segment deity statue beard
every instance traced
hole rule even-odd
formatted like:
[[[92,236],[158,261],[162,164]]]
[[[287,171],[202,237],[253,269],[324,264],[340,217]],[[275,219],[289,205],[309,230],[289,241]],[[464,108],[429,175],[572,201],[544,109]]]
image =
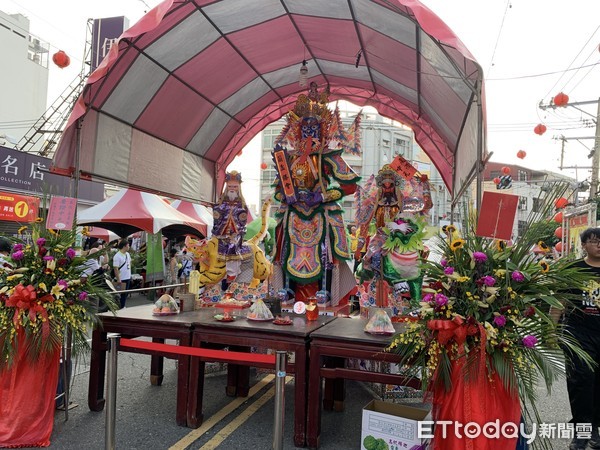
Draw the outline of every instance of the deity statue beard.
[[[239,199],[239,192],[235,190],[228,190],[227,193],[227,199],[230,201],[234,201]]]

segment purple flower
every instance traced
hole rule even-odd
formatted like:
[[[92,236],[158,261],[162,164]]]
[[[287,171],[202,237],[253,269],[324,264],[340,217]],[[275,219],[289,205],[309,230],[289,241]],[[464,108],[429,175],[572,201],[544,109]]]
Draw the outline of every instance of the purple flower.
[[[61,279],[57,281],[57,285],[61,286],[64,290],[65,289],[68,287],[68,282],[66,281],[67,280]]]
[[[46,242],[46,239],[44,238],[39,238],[36,240],[36,245],[37,243],[38,247],[40,247],[44,246]]]
[[[50,255],[47,255],[43,257],[43,260],[46,261],[50,261],[54,260],[54,257]]]
[[[89,294],[85,291],[83,291],[78,295],[78,299],[81,301],[85,301],[87,299],[88,295]]]
[[[507,320],[505,316],[501,315],[497,316],[496,316],[493,321],[496,326],[500,327],[504,327],[506,324]]]
[[[441,259],[440,263],[442,265],[440,266],[446,267],[448,263],[446,259]]]
[[[485,285],[490,287],[495,285],[496,279],[493,277],[488,275],[482,277],[481,280]]]
[[[13,253],[12,252],[11,258],[15,261],[21,260],[23,259],[25,255],[23,251],[22,250],[18,250]],[[22,244],[18,244],[16,245],[20,245]]]
[[[527,348],[532,348],[537,344],[538,340],[535,335],[526,335],[522,340],[523,345]]]
[[[66,251],[66,255],[69,259],[73,259],[76,255],[76,251],[72,248],[68,248]]]
[[[447,266],[446,268],[445,266],[444,273],[447,275],[451,275],[453,274],[455,269],[453,267],[449,266]]]
[[[513,280],[517,282],[523,282],[525,279],[524,275],[521,272],[517,271],[513,271],[511,274],[512,281]]]
[[[448,303],[448,299],[445,295],[441,294],[436,294],[435,298],[435,302],[437,306],[443,306],[447,304]]]
[[[18,243],[13,245],[13,252],[17,252],[23,250],[24,247],[23,244]]]
[[[430,302],[433,300],[433,294],[429,293],[423,296],[422,301],[425,302],[429,303]]]
[[[474,258],[475,262],[480,263],[486,262],[487,260],[488,259],[486,254],[482,252],[474,252],[473,255],[473,260]]]

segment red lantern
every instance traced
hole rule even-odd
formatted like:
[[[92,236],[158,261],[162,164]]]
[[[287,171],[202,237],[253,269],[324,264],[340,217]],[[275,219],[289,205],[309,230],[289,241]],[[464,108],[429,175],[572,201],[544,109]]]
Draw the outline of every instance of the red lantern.
[[[501,181],[499,177],[495,177],[493,180],[494,184],[498,185],[500,182]]]
[[[569,96],[561,92],[555,96],[553,100],[555,106],[561,107],[566,105],[569,101]]]
[[[526,155],[526,152],[523,150],[519,150],[517,153],[517,157],[521,159],[524,159]]]
[[[70,65],[70,58],[64,51],[60,50],[54,54],[52,58],[53,62],[61,69],[66,67]]]
[[[501,170],[504,175],[508,175],[512,172],[511,171],[510,167],[505,166],[504,168],[503,166]]]
[[[555,248],[557,252],[562,253],[563,249],[563,245],[562,242],[558,242],[555,246],[554,248]]]
[[[568,205],[568,201],[566,198],[562,197],[555,200],[555,206],[557,209],[561,209]]]
[[[563,230],[562,226],[560,227],[559,227],[555,230],[554,234],[558,239],[562,239],[563,237]]]
[[[547,131],[547,127],[546,126],[542,124],[538,124],[534,129],[534,133],[541,136],[542,135]]]
[[[563,219],[563,214],[562,212],[558,212],[553,218],[554,221],[558,223],[562,223]]]
[[[267,167],[268,167],[266,162],[262,162],[260,165],[260,168],[263,170],[267,169]]]

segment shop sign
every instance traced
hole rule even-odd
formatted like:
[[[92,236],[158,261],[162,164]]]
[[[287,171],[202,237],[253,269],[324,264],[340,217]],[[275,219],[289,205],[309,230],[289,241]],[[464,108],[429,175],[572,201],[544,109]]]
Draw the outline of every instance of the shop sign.
[[[39,198],[12,194],[13,193],[0,192],[0,221],[29,222],[34,222],[38,216],[39,202]]]

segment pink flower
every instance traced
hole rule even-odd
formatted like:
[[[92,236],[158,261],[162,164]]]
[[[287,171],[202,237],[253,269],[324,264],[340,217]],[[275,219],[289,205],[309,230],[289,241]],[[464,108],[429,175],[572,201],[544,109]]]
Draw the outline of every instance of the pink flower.
[[[18,243],[13,245],[13,252],[17,252],[23,250],[24,247],[23,244]]]
[[[67,280],[61,279],[57,281],[57,285],[61,286],[64,289],[66,289],[68,286]]]
[[[422,301],[428,303],[432,301],[433,299],[433,294],[429,293],[423,296]]]
[[[473,255],[473,259],[478,263],[482,263],[486,261],[488,259],[486,254],[482,252],[474,252]]]
[[[441,259],[440,263],[442,265],[440,266],[446,267],[448,263],[446,259]]]
[[[89,294],[85,291],[83,291],[78,295],[78,299],[81,301],[85,301],[87,299],[88,295]]]
[[[448,303],[448,299],[445,295],[441,294],[436,294],[435,298],[435,302],[437,306],[444,306]]]
[[[497,327],[504,327],[506,324],[507,320],[505,316],[501,315],[497,316],[496,316],[493,321],[494,323]]]
[[[50,261],[54,260],[54,257],[51,255],[47,255],[43,257],[43,260],[46,261]]]
[[[524,347],[528,348],[532,348],[537,344],[538,340],[536,336],[532,335],[526,335],[522,340]]]
[[[76,254],[76,251],[72,248],[68,248],[65,253],[68,258],[71,259],[75,258]]]
[[[493,286],[494,286],[496,281],[494,277],[488,275],[482,277],[481,280],[485,285],[490,287]]]
[[[46,242],[46,239],[44,238],[39,238],[36,240],[36,245],[37,243],[38,247],[40,247],[44,246]]]
[[[12,252],[11,258],[15,261],[21,260],[23,259],[25,255],[23,251],[22,250],[18,250],[13,253]],[[22,244],[18,244],[16,245],[20,245]]]
[[[448,267],[445,267],[444,272],[446,275],[452,275],[454,272],[454,268],[450,266],[446,266]]]
[[[521,272],[517,271],[513,271],[511,274],[512,281],[513,280],[517,282],[523,282],[525,279],[524,275]]]

